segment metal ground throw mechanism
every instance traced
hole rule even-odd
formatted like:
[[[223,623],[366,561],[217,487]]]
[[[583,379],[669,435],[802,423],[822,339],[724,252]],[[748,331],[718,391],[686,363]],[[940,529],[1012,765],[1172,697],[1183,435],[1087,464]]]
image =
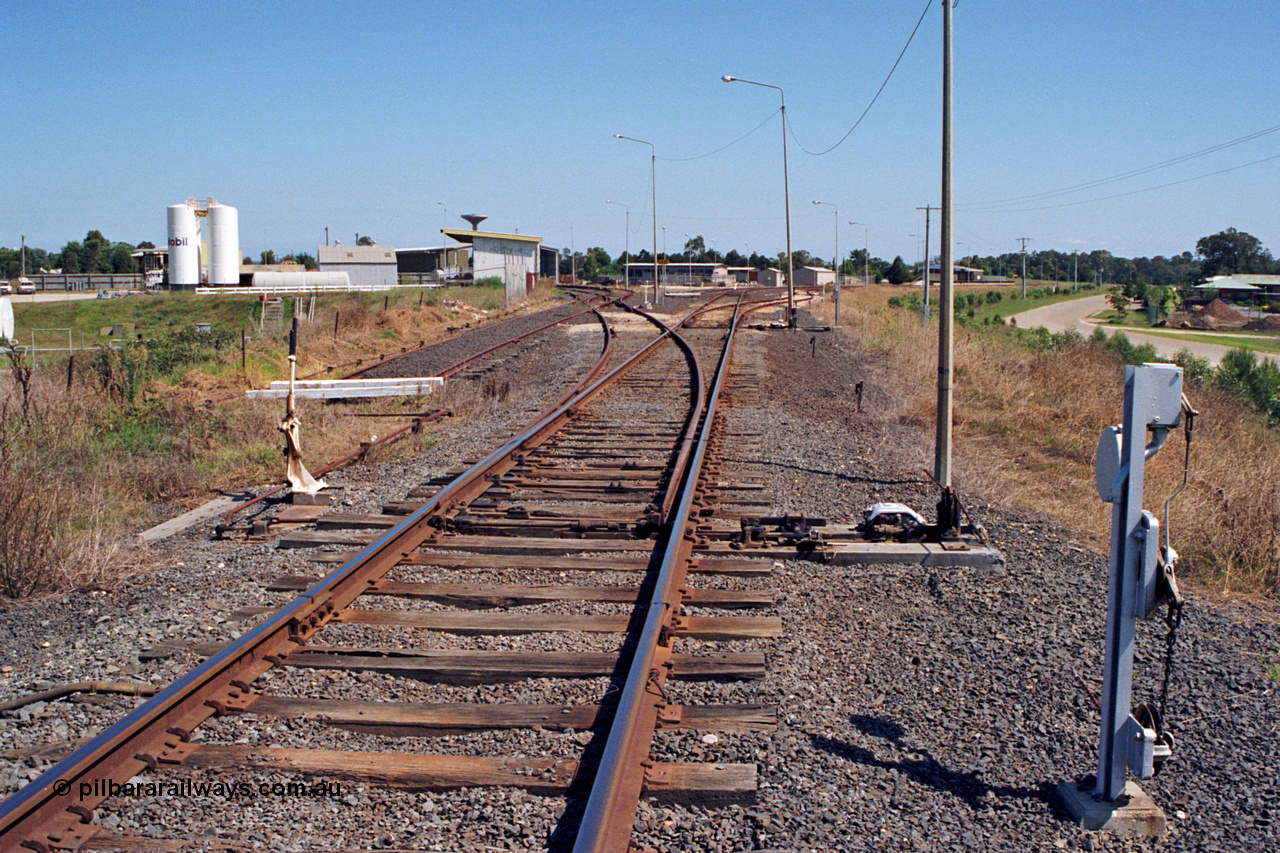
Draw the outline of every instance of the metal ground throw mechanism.
[[[326,486],[324,481],[315,479],[308,471],[302,461],[300,441],[300,422],[295,413],[294,385],[296,378],[296,357],[298,322],[295,316],[290,334],[290,350],[289,354],[290,376],[285,417],[277,428],[285,435],[286,480],[294,493],[314,495]]]
[[[1182,603],[1175,576],[1177,554],[1168,541],[1168,506],[1186,485],[1194,411],[1182,393],[1183,369],[1168,363],[1126,367],[1123,422],[1103,431],[1098,446],[1095,478],[1100,499],[1113,504],[1108,607],[1097,775],[1093,781],[1091,799],[1100,807],[1113,807],[1111,821],[1104,828],[1163,835],[1164,815],[1127,776],[1129,770],[1141,780],[1154,776],[1172,753],[1174,740],[1166,729],[1165,708]],[[1131,706],[1136,621],[1154,618],[1160,606],[1168,607],[1163,689],[1159,703],[1147,702]],[[1165,542],[1160,539],[1161,522],[1142,506],[1146,463],[1162,449],[1172,429],[1184,427],[1187,448],[1182,485],[1165,501]],[[1122,813],[1140,798],[1152,817],[1138,818]],[[1068,795],[1068,808],[1077,812]]]

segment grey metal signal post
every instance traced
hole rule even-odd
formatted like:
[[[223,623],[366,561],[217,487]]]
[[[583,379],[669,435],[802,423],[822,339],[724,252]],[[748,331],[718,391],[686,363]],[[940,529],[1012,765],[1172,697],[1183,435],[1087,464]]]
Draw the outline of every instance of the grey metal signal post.
[[[1123,424],[1105,429],[1099,441],[1096,470],[1098,496],[1113,504],[1109,591],[1098,765],[1093,800],[1112,805],[1126,793],[1126,772],[1131,769],[1141,778],[1153,776],[1156,756],[1168,754],[1168,744],[1159,742],[1157,732],[1138,721],[1130,710],[1136,621],[1150,618],[1160,601],[1159,522],[1153,514],[1142,509],[1145,463],[1162,448],[1170,430],[1181,425],[1183,369],[1166,363],[1126,367]]]

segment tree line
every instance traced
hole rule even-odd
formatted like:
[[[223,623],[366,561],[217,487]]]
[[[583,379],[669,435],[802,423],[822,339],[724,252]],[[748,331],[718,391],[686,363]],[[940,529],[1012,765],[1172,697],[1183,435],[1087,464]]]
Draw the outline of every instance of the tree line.
[[[1105,250],[1067,252],[1049,249],[1025,252],[1026,277],[1046,281],[1088,281],[1115,283],[1141,282],[1156,287],[1187,287],[1212,276],[1242,273],[1280,274],[1280,264],[1255,236],[1232,228],[1199,239],[1194,249],[1169,257],[1161,256],[1128,258],[1117,256]],[[786,268],[786,252],[771,256],[752,253],[745,255],[734,248],[723,253],[707,249],[702,235],[687,240],[683,251],[668,254],[659,252],[659,259],[676,265],[687,263],[724,263],[731,267]],[[569,274],[576,264],[578,276],[588,279],[600,275],[622,276],[626,264],[653,264],[653,254],[646,249],[612,258],[604,248],[594,247],[574,253],[564,250],[560,260],[560,273]],[[860,278],[866,271],[873,280],[899,284],[921,278],[921,262],[907,263],[899,255],[890,261],[876,256],[868,257],[865,247],[851,250],[840,266],[841,275]],[[1024,256],[1020,251],[995,255],[970,254],[956,259],[956,265],[982,270],[983,274],[1018,278],[1022,275]],[[831,266],[829,262],[802,249],[792,251],[793,266]]]
[[[29,274],[43,271],[70,274],[135,274],[141,271],[138,260],[131,255],[139,249],[154,249],[155,245],[149,241],[142,241],[136,244],[109,240],[98,230],[90,230],[83,240],[67,242],[59,251],[52,252],[33,246],[26,246],[25,270]],[[263,251],[258,262],[247,256],[242,261],[246,264],[260,263],[269,264],[294,262],[308,269],[319,269],[315,255],[305,252],[291,253],[277,259],[275,251],[268,249]],[[22,250],[20,246],[16,248],[0,247],[0,278],[11,279],[19,277],[23,270]]]
[[[1104,250],[1065,252],[1051,249],[983,256],[972,254],[957,258],[956,265],[983,270],[984,274],[1021,277],[1025,257],[1027,278],[1048,281],[1142,282],[1157,287],[1186,287],[1215,275],[1242,273],[1280,274],[1280,264],[1255,236],[1232,228],[1198,239],[1194,250],[1171,256],[1123,258]],[[59,270],[65,273],[135,273],[140,270],[131,253],[142,248],[155,248],[148,240],[133,244],[108,240],[99,230],[91,230],[82,241],[70,241],[57,253],[34,247],[26,248],[26,271]],[[703,235],[687,239],[683,251],[658,256],[672,263],[724,263],[731,267],[786,268],[786,254],[767,255],[708,249]],[[601,275],[621,277],[627,264],[653,264],[653,255],[646,249],[613,257],[599,246],[578,253],[562,252],[559,272],[569,274],[576,267],[579,276],[588,279]],[[840,274],[858,278],[866,269],[873,279],[898,284],[921,278],[921,263],[906,263],[899,255],[891,261],[869,256],[863,247],[851,250],[840,266]],[[266,249],[256,263],[269,264],[295,262],[310,270],[319,268],[314,254],[299,251],[278,258],[274,250]],[[0,276],[15,279],[22,271],[21,249],[0,248]],[[801,248],[792,252],[793,266],[831,266],[830,262]],[[365,235],[359,242],[372,246],[373,240]],[[246,255],[244,264],[256,262]]]

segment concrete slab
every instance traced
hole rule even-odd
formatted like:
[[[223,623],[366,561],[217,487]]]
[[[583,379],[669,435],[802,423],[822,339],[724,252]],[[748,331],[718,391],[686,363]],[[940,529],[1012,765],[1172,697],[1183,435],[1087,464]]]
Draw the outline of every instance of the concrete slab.
[[[1001,568],[1005,562],[1003,554],[998,550],[975,541],[964,542],[961,548],[945,547],[935,543],[860,542],[832,544],[828,546],[828,561],[834,565],[863,565],[883,563],[914,564],[937,567]]]
[[[1117,801],[1097,801],[1092,797],[1093,783],[1089,782],[1064,782],[1058,786],[1057,791],[1066,809],[1083,828],[1094,831],[1106,831],[1125,836],[1163,838],[1167,832],[1167,819],[1163,810],[1132,780],[1126,783],[1125,791]]]
[[[997,549],[982,545],[975,540],[963,543],[963,547],[956,550],[932,543],[865,542],[827,541],[821,550],[812,554],[798,554],[795,548],[774,546],[769,548],[759,547],[733,548],[726,544],[716,543],[704,552],[717,556],[731,556],[776,559],[807,559],[839,566],[882,564],[915,564],[934,567],[953,568],[959,567],[996,569],[1004,567],[1005,557]]]
[[[267,487],[262,487],[250,493],[231,496],[223,496],[210,501],[203,505],[162,523],[139,534],[139,539],[144,542],[153,542],[175,535],[197,524],[225,514],[238,504]]]

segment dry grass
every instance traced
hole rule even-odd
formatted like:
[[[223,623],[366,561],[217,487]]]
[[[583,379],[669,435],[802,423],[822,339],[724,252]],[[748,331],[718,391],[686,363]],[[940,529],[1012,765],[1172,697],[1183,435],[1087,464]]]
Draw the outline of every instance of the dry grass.
[[[163,515],[202,504],[212,493],[283,480],[281,440],[277,427],[284,413],[281,401],[247,401],[243,391],[288,375],[285,338],[272,334],[251,342],[243,369],[239,348],[184,374],[174,385],[152,378],[131,399],[108,391],[88,358],[76,361],[69,385],[67,366],[32,370],[16,359],[0,380],[0,598],[25,596],[69,587],[106,586],[146,558],[135,546],[124,546],[128,531],[153,524],[152,507],[164,506]],[[395,353],[444,338],[450,326],[467,322],[413,297],[383,310],[383,298],[352,296],[301,328],[300,373]],[[443,405],[441,400],[426,398],[375,401],[338,408],[315,401],[299,401],[305,458],[311,469],[350,454],[361,442],[405,424],[405,416]],[[428,432],[373,451],[373,462],[422,451],[433,441]],[[384,419],[346,416],[355,412],[405,413]],[[474,406],[492,405],[479,388]],[[332,335],[336,316],[340,337]]]
[[[954,417],[957,487],[988,501],[1043,514],[1079,530],[1081,537],[1103,551],[1109,546],[1110,506],[1097,498],[1093,461],[1101,430],[1122,419],[1123,366],[1111,352],[1081,344],[1042,353],[1029,351],[1005,335],[956,327]],[[1180,575],[1201,591],[1277,596],[1280,584],[1280,433],[1267,426],[1263,417],[1215,388],[1186,388],[1187,395],[1200,411],[1193,438],[1188,486],[1169,508],[1174,547],[1181,552]],[[868,292],[845,289],[841,323],[889,358],[902,395],[898,417],[903,422],[932,432],[936,402],[937,325],[924,325],[916,314],[884,304],[893,289],[873,288]],[[1163,520],[1164,501],[1182,484],[1185,442],[1179,430],[1147,467],[1146,506]]]

